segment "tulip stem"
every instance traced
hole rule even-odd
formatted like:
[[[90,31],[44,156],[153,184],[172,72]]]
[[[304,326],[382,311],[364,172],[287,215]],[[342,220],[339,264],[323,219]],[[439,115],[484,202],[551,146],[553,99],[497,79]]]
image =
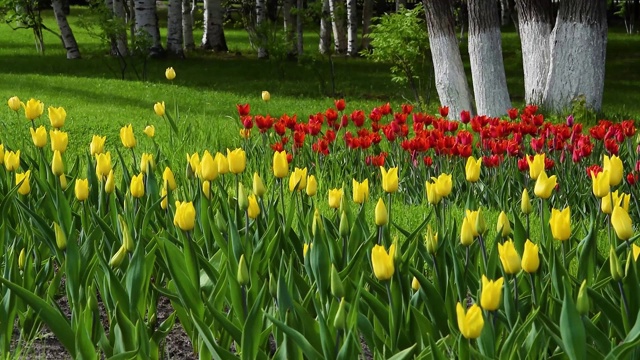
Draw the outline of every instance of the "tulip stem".
[[[487,272],[488,260],[488,259],[485,246],[483,239],[482,234],[479,234],[478,238],[480,245],[483,257],[483,261],[484,265],[485,273]]]
[[[338,329],[337,331],[335,347],[335,357],[338,358],[339,348],[340,350],[340,343],[341,335],[342,330]]]
[[[518,310],[518,292],[517,275],[515,274],[513,275],[514,285],[514,294],[515,308],[517,312]]]
[[[533,274],[531,273],[529,273],[529,281],[531,286],[532,302],[535,307],[537,301],[536,300],[535,287],[534,283]]]
[[[627,299],[624,291],[623,286],[621,281],[618,281],[618,285],[621,295],[621,297],[623,301],[626,316],[630,316],[629,311]]]
[[[136,164],[137,162],[134,149],[132,146],[131,150],[133,162],[132,167],[134,174],[136,171]]]
[[[562,249],[562,260],[563,266],[566,270],[566,241],[562,241],[561,243]]]
[[[540,201],[540,208],[541,228],[542,241],[544,241],[546,245],[546,243],[544,217],[544,199],[541,198]]]
[[[433,265],[434,267],[434,272],[436,279],[438,282],[439,284],[439,275],[438,271],[437,262],[435,254],[432,254]],[[466,267],[465,269],[465,275],[466,273]]]
[[[246,286],[242,284],[241,289],[242,303],[243,307],[244,317],[246,318],[248,314],[247,298],[246,293]]]
[[[388,193],[388,220],[389,228],[391,225],[392,218],[391,216],[392,200],[391,193]]]
[[[386,289],[387,291],[388,299],[390,307],[390,309],[393,309],[393,303],[391,294],[390,283],[391,280],[389,280],[385,282]]]
[[[526,214],[526,218],[527,234],[527,239],[531,238],[530,237],[530,215],[528,214]]]
[[[610,247],[614,246],[613,245],[612,240],[611,227],[612,227],[610,219],[610,215],[607,215],[607,222],[608,226],[607,228],[608,232],[608,236]]]
[[[286,224],[285,203],[284,205],[284,195],[283,180],[281,179],[279,179],[280,185],[280,200],[282,204],[283,223]]]

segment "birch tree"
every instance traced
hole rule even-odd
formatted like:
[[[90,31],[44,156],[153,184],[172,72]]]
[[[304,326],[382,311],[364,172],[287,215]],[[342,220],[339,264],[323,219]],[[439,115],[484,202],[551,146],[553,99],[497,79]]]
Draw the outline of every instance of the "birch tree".
[[[201,45],[202,48],[216,51],[228,51],[223,26],[223,10],[220,0],[204,0],[204,30]]]
[[[63,6],[62,0],[53,0],[52,5],[57,24],[60,30],[60,34],[62,39],[63,44],[67,52],[67,59],[77,59],[81,58],[78,46],[71,28],[68,22],[64,11]]]
[[[195,10],[195,0],[182,0],[182,27],[184,47],[187,50],[191,50],[195,49],[195,43],[193,35],[193,14]]]
[[[115,40],[116,44],[117,52],[122,56],[127,56],[129,52],[128,50],[127,35],[126,29],[125,27],[126,21],[125,0],[112,0],[112,4],[113,14],[115,20],[121,23],[123,27],[117,31],[116,38]]]
[[[142,32],[147,33],[151,41],[151,48],[152,52],[161,52],[162,48],[156,11],[156,4],[155,0],[135,0],[135,28],[136,32]]]
[[[329,0],[330,13],[331,17],[332,25],[332,30],[335,48],[335,52],[338,54],[344,54],[347,49],[347,39],[345,29],[344,16],[344,12],[343,12],[339,2],[336,0]]]
[[[320,54],[325,54],[329,53],[331,44],[331,20],[330,13],[329,0],[322,0],[322,9],[320,19],[319,49]]]
[[[469,20],[469,31],[468,48],[472,74],[475,99],[478,114],[494,117],[504,115],[511,106],[507,86],[502,53],[499,10],[496,3],[492,0],[469,0],[468,4]]]
[[[357,41],[357,11],[356,0],[346,0],[347,20],[347,54],[350,56],[357,56],[358,52]]]
[[[256,0],[256,19],[258,50],[258,59],[264,59],[268,57],[268,55],[265,46],[265,29],[264,27],[265,23],[266,5],[265,0]]]
[[[182,0],[169,0],[168,7],[167,32],[167,43],[166,47],[169,52],[176,55],[183,56],[183,46],[182,9],[183,7]]]
[[[361,49],[369,50],[370,46],[370,39],[367,37],[370,32],[371,23],[373,12],[373,7],[374,3],[373,0],[364,0],[363,4],[362,27],[362,34]]]

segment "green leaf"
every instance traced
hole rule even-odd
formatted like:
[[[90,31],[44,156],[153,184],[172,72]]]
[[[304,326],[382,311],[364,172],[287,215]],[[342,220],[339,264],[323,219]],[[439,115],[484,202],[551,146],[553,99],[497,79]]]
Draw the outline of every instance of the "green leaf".
[[[265,281],[259,294],[247,316],[243,328],[241,346],[242,344],[242,354],[241,358],[244,360],[253,360],[257,358],[260,338],[257,334],[259,334],[262,328],[263,323],[262,308],[264,297],[269,284]]]
[[[410,358],[412,356],[417,344],[414,344],[414,345],[404,350],[389,358],[387,359],[390,360],[402,360]]]
[[[581,320],[569,291],[570,287],[565,284],[565,293],[560,318],[560,331],[565,351],[568,357],[573,360],[579,360],[586,359],[586,335],[584,325]]]
[[[276,326],[294,341],[303,352],[306,357],[311,360],[322,360],[323,356],[318,350],[313,347],[303,335],[294,329],[289,327],[285,324],[269,314],[265,313],[265,316]]]

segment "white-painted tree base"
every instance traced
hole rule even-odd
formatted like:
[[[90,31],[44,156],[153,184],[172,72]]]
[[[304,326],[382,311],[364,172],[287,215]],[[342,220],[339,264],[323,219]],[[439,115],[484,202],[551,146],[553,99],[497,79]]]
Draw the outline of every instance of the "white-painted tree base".
[[[548,74],[550,57],[550,48],[549,41],[551,33],[551,29],[550,24],[537,21],[525,21],[521,18],[519,26],[521,40],[525,86],[525,101],[529,104],[542,104]]]
[[[469,34],[469,51],[473,82],[473,86],[477,110],[477,114],[497,117],[506,114],[511,107],[507,86],[502,55],[501,39],[501,35],[499,27],[486,29],[476,34]]]
[[[461,58],[457,39],[454,34],[451,36],[432,36],[430,33],[430,44],[434,67],[436,86],[441,105],[449,107],[449,112],[452,118],[457,118],[461,111],[465,110],[473,112],[470,93]]]

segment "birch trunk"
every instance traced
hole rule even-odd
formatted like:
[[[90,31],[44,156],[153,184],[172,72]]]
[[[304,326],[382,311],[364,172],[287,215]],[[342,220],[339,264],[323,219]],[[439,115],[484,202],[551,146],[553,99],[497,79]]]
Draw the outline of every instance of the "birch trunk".
[[[257,35],[258,57],[260,59],[266,59],[268,56],[265,46],[265,30],[264,25],[266,9],[265,4],[265,0],[256,0],[256,21]]]
[[[116,35],[116,43],[117,51],[120,56],[127,56],[129,51],[128,50],[127,35],[126,28],[123,26]],[[116,20],[121,22],[121,24],[126,25],[127,20],[126,19],[125,0],[112,0],[112,4],[113,14]]]
[[[552,28],[552,5],[551,0],[516,0],[516,6],[518,14],[519,31],[522,51],[525,89],[525,100],[527,104],[542,104],[543,97],[546,84],[549,66],[550,52],[550,36]]]
[[[110,54],[115,57],[118,53],[117,43],[116,36],[115,34],[111,34],[109,35],[110,45]],[[113,0],[105,0],[105,7],[108,12],[113,16],[114,14],[114,5]]]
[[[156,11],[156,4],[155,0],[135,0],[135,27],[136,31],[143,31],[147,33],[150,38],[152,51],[161,52],[162,48]]]
[[[81,56],[74,36],[70,26],[69,25],[65,14],[63,10],[63,4],[61,0],[53,0],[52,5],[57,24],[60,30],[62,41],[65,48],[67,52],[67,59],[79,59]]]
[[[182,16],[182,0],[169,0],[168,7],[167,32],[167,43],[166,47],[169,52],[179,56],[183,56],[183,39]]]
[[[303,45],[303,27],[304,5],[304,0],[297,0],[296,9],[297,7],[296,18],[296,36],[297,34],[296,50],[298,55],[302,55],[304,52]]]
[[[557,112],[569,109],[576,98],[583,95],[586,106],[596,111],[601,109],[604,84],[607,33],[606,12],[606,5],[604,1],[598,0],[568,1],[561,1],[555,26],[551,36],[551,49],[550,66],[544,96],[544,105],[549,109]]]
[[[330,11],[332,23],[332,29],[334,41],[335,49],[336,54],[344,54],[347,49],[347,41],[345,29],[344,18],[344,12],[337,0],[329,0]]]
[[[511,106],[508,92],[502,55],[501,38],[498,7],[492,0],[469,0],[468,4],[469,20],[469,52],[477,114],[498,117],[504,115]]]
[[[501,25],[504,26],[508,25],[511,19],[511,9],[510,5],[509,0],[500,0],[500,8],[501,18],[500,16]]]
[[[287,43],[291,48],[289,55],[294,56],[296,55],[297,49],[296,43],[294,41],[295,36],[294,17],[291,11],[293,4],[293,0],[284,0],[283,5],[283,21],[284,29],[286,36]]]
[[[451,4],[451,0],[434,1],[430,0],[422,0],[425,10],[436,83],[436,87],[442,106],[448,106],[452,115],[457,117],[463,109],[473,113],[471,97],[457,41]]]
[[[361,49],[369,50],[370,46],[370,40],[368,36],[369,34],[371,23],[373,12],[373,0],[364,0],[363,6],[362,33]]]
[[[321,54],[325,54],[329,53],[331,44],[331,20],[330,15],[329,0],[322,0],[323,4],[320,22],[319,51]]]
[[[347,52],[349,56],[357,56],[357,50],[358,52],[357,43],[357,11],[356,0],[346,0],[347,20]]]
[[[223,26],[223,10],[220,0],[204,0],[204,31],[201,46],[204,49],[219,51],[228,51]]]
[[[184,46],[185,50],[191,50],[195,49],[195,43],[193,35],[193,14],[195,10],[195,0],[182,0],[182,27]]]

